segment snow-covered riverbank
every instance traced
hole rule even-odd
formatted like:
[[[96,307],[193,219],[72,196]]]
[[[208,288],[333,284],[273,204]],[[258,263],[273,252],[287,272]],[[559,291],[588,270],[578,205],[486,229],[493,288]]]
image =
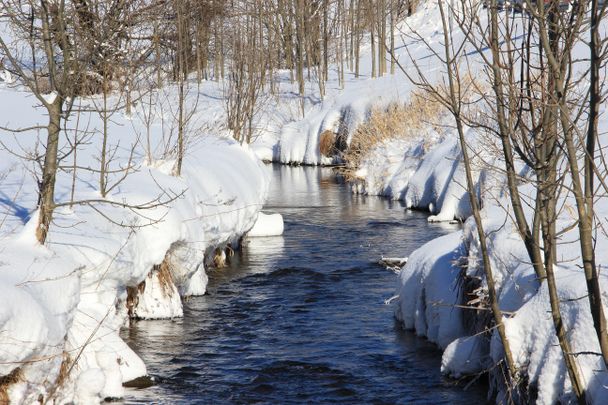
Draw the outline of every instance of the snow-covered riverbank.
[[[300,113],[300,100],[284,72],[279,72],[277,97],[269,97],[254,120],[258,130],[251,146],[242,146],[231,140],[224,128],[222,84],[206,82],[188,87],[187,107],[196,112],[189,122],[187,152],[181,174],[175,177],[176,92],[172,86],[140,96],[130,117],[119,107],[103,123],[99,97],[86,98],[70,117],[60,149],[61,164],[56,190],[57,210],[45,247],[36,242],[38,171],[44,148],[44,129],[35,129],[47,121],[29,95],[12,86],[9,76],[0,84],[1,124],[17,129],[35,126],[31,131],[4,134],[0,164],[0,252],[0,294],[4,300],[0,313],[0,374],[5,376],[0,394],[16,402],[31,403],[41,397],[86,404],[123,395],[123,383],[146,374],[145,364],[120,339],[117,332],[129,318],[168,318],[182,316],[182,297],[206,292],[205,266],[216,254],[221,258],[254,226],[268,189],[268,180],[260,159],[299,164],[326,164],[334,162],[333,156],[322,156],[318,142],[327,130],[348,145],[358,125],[368,120],[372,108],[410,100],[415,87],[401,73],[373,79],[365,67],[360,78],[349,77],[341,89],[332,70],[323,101],[311,89]],[[431,211],[430,221],[464,220],[464,230],[438,239],[413,252],[399,276],[395,314],[404,326],[436,343],[444,352],[442,371],[456,377],[488,373],[499,402],[507,395],[498,363],[502,357],[501,343],[478,304],[486,300],[476,230],[471,220],[459,145],[449,117],[441,116],[412,136],[380,142],[362,159],[353,182],[353,191],[403,200],[408,207]],[[573,395],[553,327],[546,288],[536,278],[519,235],[513,223],[500,160],[491,153],[496,144],[483,138],[477,129],[465,128],[467,144],[475,152],[474,183],[483,204],[482,214],[506,328],[514,358],[532,399],[543,404],[572,401]],[[607,394],[608,374],[600,356],[586,296],[585,278],[581,270],[572,197],[560,199],[557,283],[564,320],[590,403],[601,403]],[[413,74],[412,58],[430,81],[442,79],[442,67],[428,47],[440,47],[443,39],[436,3],[429,0],[400,28],[404,34],[397,49],[401,64]],[[598,196],[595,210],[600,221],[595,236],[596,261],[600,269],[608,263],[608,237],[601,227],[608,216],[606,196]],[[282,223],[278,217],[263,217],[254,233],[280,232]],[[528,203],[535,199],[534,190],[525,184],[529,170],[519,161],[522,194]],[[479,55],[471,51],[468,68],[481,73]],[[104,166],[106,195],[102,197],[99,167]],[[600,281],[606,304],[608,278],[601,273]],[[415,32],[430,45],[422,46],[406,34]],[[362,66],[369,66],[369,48],[363,48]],[[462,41],[464,34],[455,28],[452,40]],[[599,128],[606,133],[608,121],[602,116]],[[103,147],[109,160],[101,164],[99,157]]]
[[[39,146],[37,134],[3,136],[4,149],[0,165],[3,213],[1,238],[0,289],[3,303],[0,309],[0,374],[13,376],[7,396],[15,403],[30,403],[53,396],[61,402],[92,403],[107,398],[122,397],[123,383],[146,374],[145,365],[117,334],[130,315],[139,318],[162,318],[182,316],[181,296],[204,294],[207,281],[205,268],[217,247],[236,246],[243,234],[252,228],[266,197],[269,179],[261,161],[248,149],[229,139],[207,134],[198,134],[185,159],[181,176],[172,176],[175,161],[156,159],[149,163],[136,134],[142,130],[141,123],[118,115],[112,119],[109,143],[113,156],[109,184],[119,184],[106,195],[107,202],[101,202],[98,188],[99,174],[93,170],[97,167],[101,123],[97,113],[83,113],[80,119],[88,121],[86,142],[81,146],[76,174],[69,167],[59,174],[56,193],[58,208],[45,246],[38,245],[34,235],[37,221],[35,179],[30,173],[31,162],[17,155],[34,155]],[[10,106],[10,126],[17,127],[45,121],[31,105],[32,101],[25,93],[0,88],[1,105]],[[157,129],[152,132],[152,143],[159,145],[162,133]],[[72,199],[72,180],[76,191]]]
[[[12,401],[26,403],[52,397],[61,402],[92,403],[102,399],[122,397],[123,383],[146,374],[145,364],[119,338],[118,331],[129,318],[168,318],[182,316],[182,296],[204,294],[207,281],[204,267],[216,253],[222,258],[228,245],[235,246],[243,234],[253,227],[266,196],[269,182],[258,158],[289,163],[329,163],[333,159],[320,156],[317,137],[325,128],[350,134],[373,106],[406,97],[411,85],[400,75],[370,80],[369,45],[362,45],[361,78],[349,77],[341,89],[335,69],[331,72],[324,101],[315,93],[315,83],[309,82],[302,120],[300,98],[294,95],[296,84],[289,83],[288,72],[277,73],[278,91],[263,102],[254,123],[258,131],[250,148],[231,141],[224,125],[223,84],[212,82],[190,83],[186,91],[186,113],[194,112],[188,121],[187,151],[181,175],[175,177],[177,90],[171,86],[136,94],[132,115],[125,116],[124,101],[112,95],[106,109],[100,96],[77,100],[59,146],[61,162],[55,194],[58,205],[45,247],[35,242],[38,190],[36,169],[45,147],[45,129],[14,133],[3,131],[0,176],[2,215],[0,219],[0,288],[5,303],[0,310],[0,374],[9,376],[3,386]],[[47,118],[32,96],[24,93],[4,71],[0,85],[1,125],[17,129],[46,125]],[[253,232],[280,232],[279,218],[266,217]],[[105,185],[107,196],[100,194],[100,158],[105,133],[106,139]],[[433,23],[425,25],[425,32],[435,30]],[[71,152],[77,144],[77,157]]]
[[[428,243],[414,252],[403,252],[411,257],[399,276],[395,314],[405,327],[437,344],[444,352],[442,372],[455,377],[474,376],[484,372],[490,373],[491,391],[498,403],[509,401],[504,376],[498,364],[503,356],[502,344],[495,329],[487,331],[489,311],[478,307],[487,298],[476,229],[472,220],[459,143],[450,117],[438,117],[439,130],[430,125],[418,135],[405,139],[399,138],[380,143],[363,158],[352,185],[355,192],[403,200],[408,207],[431,211],[430,221],[464,220],[464,230]],[[489,245],[490,260],[494,269],[500,306],[505,315],[504,323],[516,366],[521,373],[528,400],[539,404],[570,403],[575,399],[551,316],[547,283],[538,282],[514,221],[500,154],[493,153],[498,145],[479,130],[465,127],[467,145],[474,156],[473,174],[476,190],[483,202],[482,218]],[[608,394],[608,373],[602,358],[589,307],[585,277],[581,267],[579,240],[573,195],[564,191],[558,203],[560,209],[556,224],[559,237],[555,272],[557,288],[563,320],[589,403],[603,404]],[[340,133],[349,141],[356,126],[368,119],[371,107],[407,101],[414,88],[404,76],[399,75],[354,83],[342,93],[318,106],[306,119],[285,126],[280,143],[280,161],[316,164],[329,162],[319,151],[319,139],[324,130]],[[440,55],[442,43],[441,19],[435,2],[428,2],[402,27],[408,52],[401,50],[398,55],[402,64],[414,75],[413,58],[431,81],[442,78],[442,64],[433,56],[429,45]],[[608,201],[601,190],[596,197],[595,253],[598,269],[608,264],[608,236],[603,229],[608,212]],[[535,189],[525,182],[531,176],[530,169],[518,161],[521,179],[520,191],[525,201],[527,221],[532,222]],[[484,68],[476,52],[469,51],[467,62],[468,73],[479,74]],[[608,276],[600,271],[600,281],[605,313],[608,296]],[[603,105],[600,117],[600,133],[605,135],[608,124]],[[574,51],[583,62],[587,51],[581,42]],[[585,63],[574,66],[575,75],[585,76]],[[463,41],[463,33],[455,26],[452,41]],[[418,44],[412,32],[427,40],[427,45]],[[571,183],[570,175],[563,169],[566,190]],[[522,27],[516,23],[521,14],[513,17],[515,32]],[[602,134],[600,143],[605,144],[608,139]],[[580,91],[587,91],[582,83]],[[296,135],[307,134],[305,139]]]

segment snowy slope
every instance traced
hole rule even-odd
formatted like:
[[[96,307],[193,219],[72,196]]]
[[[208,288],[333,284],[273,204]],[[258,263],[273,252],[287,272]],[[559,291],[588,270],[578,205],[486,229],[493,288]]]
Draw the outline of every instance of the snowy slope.
[[[495,330],[489,340],[481,335],[465,310],[453,305],[465,305],[473,297],[463,297],[463,280],[478,280],[483,288],[484,278],[474,225],[470,218],[469,202],[464,187],[465,183],[460,150],[452,122],[444,117],[437,117],[445,129],[439,133],[431,127],[410,139],[398,139],[382,142],[364,159],[356,174],[360,178],[353,183],[353,191],[403,200],[408,207],[429,210],[433,215],[428,220],[465,219],[465,231],[430,242],[412,253],[399,278],[395,315],[408,328],[436,343],[444,350],[442,369],[444,373],[457,377],[490,370],[493,391],[499,403],[506,395],[500,373],[494,365],[501,357],[502,348]],[[483,198],[484,229],[489,236],[489,246],[502,308],[508,316],[505,325],[515,359],[539,405],[573,401],[573,396],[553,327],[546,287],[536,280],[524,246],[509,213],[510,200],[505,194],[505,180],[496,168],[504,164],[491,151],[496,145],[474,129],[465,127],[467,144],[474,152],[474,178],[477,193]],[[319,135],[327,128],[337,133],[339,128],[351,136],[355,127],[366,119],[373,106],[385,106],[394,101],[407,101],[414,87],[402,73],[381,78],[349,78],[343,91],[331,91],[322,103],[312,107],[303,119],[290,123],[283,128],[276,158],[287,163],[322,164],[331,162],[319,154]],[[563,207],[557,227],[565,232],[560,238],[556,274],[562,313],[584,382],[589,403],[603,404],[608,396],[608,373],[598,353],[599,349],[589,310],[584,276],[581,270],[577,228],[572,228],[575,205],[571,195],[564,194],[558,206]],[[441,63],[409,33],[416,32],[440,53],[442,44],[441,21],[435,1],[428,1],[421,5],[419,11],[399,27],[403,33],[397,52],[401,64],[413,74],[412,57],[432,82],[446,76]],[[598,267],[608,264],[608,235],[598,228],[596,252]],[[478,54],[468,50],[467,69],[481,76],[482,65]],[[607,218],[608,204],[605,198],[600,198],[596,206],[598,218]],[[605,307],[608,297],[608,276],[601,272],[601,282]],[[521,186],[528,203],[534,200],[534,190]],[[606,133],[608,121],[602,110],[600,133]],[[453,30],[455,43],[464,39],[457,26]],[[575,52],[583,62],[585,47],[582,43]],[[580,63],[576,74],[585,75],[584,63]],[[525,177],[525,167],[520,161],[519,167]],[[605,135],[600,143],[606,144]]]
[[[75,179],[71,167],[57,175],[56,200],[59,204],[71,201],[72,180],[75,180],[75,205],[58,206],[45,247],[36,244],[33,227],[37,224],[36,199],[36,182],[31,170],[34,164],[17,156],[35,154],[43,140],[44,133],[2,134],[0,169],[2,218],[0,232],[0,287],[3,304],[0,308],[0,374],[16,373],[18,382],[10,387],[9,395],[15,403],[32,403],[41,395],[79,403],[91,403],[107,397],[122,397],[122,383],[146,374],[145,365],[119,337],[117,333],[127,320],[127,305],[140,318],[174,317],[182,314],[181,295],[204,294],[206,286],[205,262],[214,248],[229,243],[236,247],[241,236],[253,227],[267,194],[269,178],[262,163],[252,151],[227,138],[201,132],[202,124],[191,133],[181,176],[172,176],[174,147],[168,144],[164,121],[169,122],[171,117],[162,117],[161,105],[149,129],[138,118],[138,110],[131,118],[116,112],[109,125],[109,143],[113,158],[109,185],[122,179],[120,168],[131,167],[128,174],[106,197],[108,202],[85,202],[100,199],[99,174],[84,168],[98,168],[102,121],[97,113],[83,112],[73,116],[67,126],[69,135],[77,125],[89,134],[78,151],[78,167]],[[32,106],[33,98],[16,89],[0,84],[1,121],[8,126],[17,128],[45,122],[43,111]],[[194,120],[212,126],[222,106],[216,103],[198,113]],[[154,266],[162,263],[167,255],[171,281],[163,280]],[[134,305],[128,301],[127,287],[139,292]],[[153,147],[152,160],[146,150],[147,138]],[[71,372],[61,386],[62,370]],[[69,150],[64,138],[63,151]],[[173,93],[167,90],[168,103]],[[71,166],[68,159],[61,164]]]

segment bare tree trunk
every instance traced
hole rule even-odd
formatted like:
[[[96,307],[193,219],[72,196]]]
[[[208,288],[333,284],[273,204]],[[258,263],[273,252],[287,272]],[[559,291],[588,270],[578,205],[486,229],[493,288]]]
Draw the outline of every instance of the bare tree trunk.
[[[220,77],[220,63],[221,57],[219,31],[217,26],[219,21],[217,19],[214,24],[213,30],[214,40],[214,64],[213,71],[214,81],[218,81]]]
[[[184,139],[184,110],[185,106],[184,85],[184,81],[183,79],[179,81],[178,86],[179,91],[178,96],[178,146],[177,159],[175,171],[175,176],[180,176],[181,174],[184,155],[185,150]]]
[[[79,111],[77,118],[74,133],[73,149],[72,164],[72,175],[70,191],[70,203],[69,207],[72,208],[75,200],[77,173],[78,165],[77,167],[78,157],[78,148],[79,142],[78,135],[80,124],[80,113]]]
[[[377,14],[378,16],[378,54],[379,72],[379,76],[383,76],[386,72],[386,0],[380,0],[379,9]]]
[[[158,88],[162,88],[162,59],[160,45],[160,36],[157,25],[155,25],[153,36],[154,49],[155,53],[156,71],[156,82]]]
[[[510,383],[517,381],[518,372],[513,359],[509,341],[507,337],[503,321],[503,314],[499,304],[487,243],[479,206],[475,191],[475,184],[473,180],[471,165],[464,133],[463,120],[461,114],[461,85],[457,62],[451,50],[452,44],[445,7],[442,0],[439,0],[439,8],[442,20],[444,39],[445,64],[447,71],[449,90],[449,108],[455,120],[461,148],[466,177],[467,189],[472,210],[472,215],[476,225],[482,259],[486,280],[491,309],[504,351],[508,370]]]
[[[323,0],[323,58],[322,81],[328,81],[328,61],[329,49],[328,45],[329,39],[329,33],[328,26],[329,22],[328,19],[329,7],[328,0]],[[340,5],[337,6],[340,7]]]
[[[541,41],[541,46],[548,61],[546,87],[543,91],[544,112],[540,136],[535,138],[539,164],[536,169],[538,182],[537,191],[540,195],[540,227],[543,240],[544,264],[546,272],[553,322],[573,389],[579,403],[585,404],[585,396],[584,384],[581,378],[573,351],[567,338],[567,331],[562,319],[558,292],[554,272],[554,266],[557,260],[557,251],[556,247],[557,235],[556,231],[558,190],[560,186],[557,181],[558,147],[558,131],[560,116],[564,119],[566,113],[560,110],[561,103],[565,101],[565,90],[563,86],[563,79],[568,68],[565,64],[555,62],[559,53],[562,31],[557,3],[549,4],[549,12],[546,16],[544,3],[538,3],[538,9],[539,15],[537,19]],[[567,138],[568,125],[562,128]]]
[[[338,40],[339,44],[337,50],[339,66],[339,78],[340,88],[344,88],[345,73],[344,54],[347,44],[346,31],[346,26],[344,2],[343,0],[339,0],[338,9],[338,13],[337,20],[339,23],[340,36]]]
[[[505,99],[513,90],[505,86],[502,76],[502,70],[504,66],[512,72],[513,66],[502,62],[500,44],[497,10],[492,4],[491,13],[490,46],[492,54],[491,68],[492,72],[492,84],[496,100],[495,104],[496,116],[506,169],[507,184],[518,231],[523,240],[538,280],[542,281],[546,276],[541,254],[540,245],[530,230],[524,211],[523,206],[517,184],[517,176],[511,141],[513,131],[505,109],[508,105]]]
[[[354,49],[355,39],[354,41],[355,33],[355,0],[350,0],[349,12],[350,32],[350,44],[348,56],[349,60],[349,68],[351,72],[354,70]]]
[[[184,0],[176,0],[178,42],[177,49],[178,95],[178,145],[176,165],[174,171],[174,176],[180,176],[181,174],[184,155],[184,115],[185,101],[184,88],[187,77],[187,50],[185,44],[187,35],[184,18],[185,10]]]
[[[223,80],[225,77],[225,59],[224,55],[225,51],[224,46],[225,41],[224,32],[224,28],[223,24],[224,24],[223,14],[220,21],[219,36],[219,60],[220,70],[219,68],[220,78]]]
[[[602,65],[601,49],[602,45],[599,36],[599,25],[606,12],[606,3],[599,8],[598,0],[591,0],[590,49],[589,111],[584,173],[584,198],[577,198],[577,207],[585,206],[585,212],[579,208],[579,229],[582,257],[588,289],[590,291],[589,298],[594,325],[600,344],[601,351],[605,366],[608,368],[608,338],[606,320],[603,308],[593,243],[594,200],[595,154],[598,132],[599,108],[602,101],[602,95],[600,89],[600,69]],[[572,176],[578,178],[578,172],[576,168],[576,156],[571,160]],[[570,139],[569,149],[573,146]],[[585,219],[580,222],[581,216]]]
[[[100,193],[102,198],[106,198],[106,165],[108,133],[108,107],[107,103],[108,83],[107,76],[104,68],[103,87],[103,92],[102,96],[103,104],[103,109],[101,113],[103,125],[102,130],[102,146],[100,154],[100,162],[99,183]]]
[[[304,47],[305,47],[304,40],[305,42],[304,33],[304,14],[305,2],[302,0],[297,0],[296,7],[296,30],[297,52],[297,59],[296,63],[297,67],[297,77],[299,94],[301,99],[301,112],[304,117],[304,95],[305,91],[304,74],[304,57],[305,52]]]
[[[370,25],[370,31],[371,53],[371,77],[375,78],[377,74],[376,71],[376,44],[375,31],[376,25],[375,21],[374,4],[370,1],[368,4],[368,21]]]
[[[46,107],[49,115],[49,122],[47,128],[47,142],[41,183],[39,189],[39,224],[36,230],[36,237],[39,243],[44,244],[46,240],[52,219],[55,206],[54,196],[57,168],[57,163],[59,136],[61,127],[62,101],[58,95],[55,100]]]
[[[355,53],[354,51],[355,57],[355,77],[359,79],[360,73],[360,57],[361,35],[360,27],[361,21],[361,5],[359,0],[357,7],[356,14],[356,21],[355,28],[356,32],[355,37]]]
[[[396,63],[395,56],[395,31],[396,19],[395,0],[390,0],[390,53],[391,59],[390,70],[390,74],[394,76]]]

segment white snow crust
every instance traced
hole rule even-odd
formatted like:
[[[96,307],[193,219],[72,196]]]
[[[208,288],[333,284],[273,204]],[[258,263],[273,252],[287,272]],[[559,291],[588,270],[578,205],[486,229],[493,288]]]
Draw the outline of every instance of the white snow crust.
[[[63,361],[74,366],[67,383],[55,393],[59,402],[93,403],[123,394],[122,382],[147,374],[144,363],[117,335],[127,318],[127,290],[147,282],[135,311],[142,319],[181,316],[181,297],[206,292],[205,252],[237,241],[254,226],[268,190],[268,178],[258,159],[300,164],[328,164],[336,162],[319,154],[318,138],[325,129],[346,134],[347,143],[357,125],[367,118],[371,109],[408,99],[414,87],[401,73],[370,79],[368,44],[363,46],[361,78],[348,77],[343,88],[338,84],[336,71],[331,71],[324,100],[315,93],[315,83],[308,83],[303,115],[288,72],[277,72],[278,96],[268,96],[254,126],[259,129],[251,147],[238,145],[223,132],[222,83],[205,82],[189,94],[191,106],[195,97],[198,108],[182,175],[174,177],[175,157],[165,146],[170,135],[171,107],[176,104],[174,88],[155,95],[156,110],[142,98],[131,117],[112,116],[110,144],[120,146],[113,167],[126,167],[133,144],[133,172],[106,197],[120,203],[139,204],[158,199],[172,201],[139,214],[122,206],[80,204],[58,208],[47,246],[39,246],[34,239],[36,220],[36,183],[30,172],[33,166],[2,149],[0,163],[0,298],[0,374],[4,375],[20,367],[24,376],[9,392],[14,403],[31,403],[53,391]],[[405,327],[437,344],[443,351],[442,372],[455,377],[474,375],[493,366],[503,353],[495,330],[490,340],[472,334],[463,305],[471,297],[463,297],[459,277],[464,275],[484,282],[476,234],[465,189],[460,147],[448,120],[438,117],[446,129],[440,132],[430,127],[416,137],[383,142],[362,162],[353,191],[403,200],[408,207],[430,210],[430,220],[447,221],[457,218],[464,220],[464,230],[434,240],[412,252],[402,252],[410,258],[398,277],[395,315]],[[537,404],[568,403],[573,398],[550,316],[546,287],[536,280],[524,247],[508,212],[509,200],[504,191],[504,180],[487,166],[489,149],[476,131],[466,127],[467,144],[478,152],[473,173],[477,192],[483,199],[483,218],[506,328],[515,360],[537,393]],[[590,403],[603,404],[608,396],[608,373],[600,358],[592,354],[599,351],[587,303],[584,275],[577,265],[579,255],[575,228],[562,235],[558,253],[562,262],[556,270],[562,313],[579,366]],[[0,82],[0,124],[19,128],[46,123],[42,109],[31,109],[35,99],[14,87],[13,78],[3,72]],[[399,28],[405,33],[414,30],[435,47],[443,40],[436,2],[428,1]],[[431,80],[445,74],[431,52],[404,35],[397,44],[400,63],[414,73],[408,58],[415,58]],[[79,166],[98,167],[100,118],[84,112],[69,123],[92,132],[92,141],[80,150]],[[1,134],[5,148],[15,154],[38,154],[44,131],[16,136]],[[96,173],[78,170],[76,200],[100,199]],[[68,169],[58,177],[57,201],[69,202],[72,177]],[[169,260],[173,285],[166,291],[153,267]],[[608,262],[608,238],[598,233],[596,262],[603,268]],[[248,246],[283,249],[282,238],[250,238]],[[558,229],[567,229],[572,223],[572,201],[565,197]],[[261,215],[262,234],[278,233],[279,224]],[[604,197],[596,203],[599,218],[608,218],[608,203]],[[608,299],[608,278],[602,271],[600,280],[605,304]],[[534,191],[523,185],[522,192],[528,201],[534,200]],[[607,131],[608,123],[602,110],[600,133]],[[151,157],[144,151],[148,134],[152,140]],[[144,125],[144,116],[151,112],[152,125]],[[505,394],[496,383],[498,400]],[[454,40],[464,37],[455,27]]]
[[[438,117],[438,124],[445,129],[439,132],[431,126],[409,139],[397,138],[380,143],[363,160],[352,185],[353,192],[382,196],[405,201],[407,207],[428,210],[431,214],[429,221],[464,220],[464,230],[430,242],[413,252],[403,252],[409,259],[399,276],[395,314],[405,327],[437,344],[443,351],[442,372],[457,378],[490,370],[492,392],[498,404],[506,397],[496,364],[502,358],[503,348],[494,329],[491,339],[479,337],[467,321],[465,305],[473,297],[462,297],[461,277],[478,279],[483,289],[485,283],[474,222],[469,218],[471,211],[461,159],[461,149],[450,117]],[[484,230],[489,237],[490,257],[494,272],[507,335],[515,358],[539,404],[569,403],[575,401],[554,330],[546,286],[537,281],[523,244],[510,215],[510,200],[506,192],[505,179],[497,168],[505,165],[492,151],[497,145],[473,128],[465,128],[466,144],[473,152],[473,171],[476,193],[482,198]],[[327,129],[346,133],[348,141],[357,125],[367,118],[372,108],[385,106],[392,102],[407,101],[414,87],[403,74],[371,79],[367,70],[360,79],[348,78],[344,90],[330,88],[325,99],[307,110],[304,118],[292,122],[282,128],[274,159],[285,163],[308,164],[335,163],[319,154],[319,135]],[[599,347],[589,310],[584,276],[580,266],[577,228],[573,227],[575,204],[571,195],[564,194],[557,206],[564,206],[556,228],[566,231],[560,238],[556,275],[562,314],[577,361],[582,374],[588,403],[603,404],[608,396],[608,373],[598,353]],[[431,83],[445,76],[444,68],[428,48],[416,42],[409,33],[416,32],[441,54],[443,37],[439,12],[435,0],[421,3],[418,11],[399,27],[402,33],[397,52],[400,62],[412,74],[416,73],[409,58],[415,59]],[[608,263],[608,236],[597,230],[596,262],[601,269]],[[598,218],[608,218],[608,200],[600,196],[595,206]],[[482,69],[481,59],[472,52],[467,61],[469,71],[480,73]],[[521,191],[527,204],[532,204],[536,194],[532,188],[522,184]],[[608,276],[600,271],[605,311],[608,298]],[[600,133],[607,133],[608,122],[604,105],[600,117]],[[583,43],[574,52],[578,61],[584,61],[588,52]],[[456,25],[452,32],[455,43],[464,39],[463,34]],[[524,178],[530,173],[520,161],[518,168]],[[362,58],[362,66],[368,66],[368,54]],[[577,74],[586,74],[582,62]],[[599,143],[606,144],[608,136],[603,135]],[[528,219],[532,218],[532,211],[526,207]]]
[[[200,128],[210,128],[222,107],[216,100],[214,105],[201,106],[193,119],[200,124],[189,135],[189,147],[180,176],[174,176],[175,161],[173,147],[165,149],[169,117],[162,115],[167,105],[157,105],[150,128],[139,119],[146,104],[139,104],[130,118],[114,113],[109,125],[108,139],[114,158],[109,167],[115,170],[131,166],[128,176],[107,194],[105,202],[85,203],[91,200],[102,200],[99,190],[99,173],[77,169],[75,201],[84,202],[57,207],[45,246],[41,246],[35,240],[37,185],[31,173],[33,163],[17,158],[18,154],[36,153],[45,142],[45,131],[13,135],[3,132],[0,165],[0,253],[0,376],[19,368],[21,377],[9,390],[12,402],[27,404],[52,395],[58,403],[92,404],[107,398],[121,398],[124,392],[123,383],[147,374],[145,364],[117,334],[127,321],[128,288],[139,292],[131,314],[138,318],[150,319],[179,317],[183,314],[181,296],[205,294],[207,279],[205,272],[205,255],[217,246],[235,244],[254,224],[266,198],[269,182],[267,170],[254,152],[225,136],[204,132]],[[24,91],[0,82],[1,123],[14,128],[46,124],[43,109],[32,106],[35,100]],[[98,113],[82,112],[67,123],[68,131],[85,122],[90,135],[78,151],[79,167],[98,168],[102,123]],[[66,168],[57,177],[56,201],[61,204],[71,201],[72,169]],[[170,266],[169,284],[154,269],[166,259]],[[71,371],[61,387],[57,385],[62,365]],[[109,175],[109,185],[118,182],[123,173]],[[171,103],[176,92],[168,88],[165,103]],[[150,136],[151,154],[145,152],[146,134]],[[100,102],[88,98],[83,103]],[[139,204],[147,209],[131,208]]]
[[[284,227],[283,218],[281,214],[265,214],[260,212],[255,223],[253,227],[247,234],[247,236],[252,237],[278,236],[283,234]]]

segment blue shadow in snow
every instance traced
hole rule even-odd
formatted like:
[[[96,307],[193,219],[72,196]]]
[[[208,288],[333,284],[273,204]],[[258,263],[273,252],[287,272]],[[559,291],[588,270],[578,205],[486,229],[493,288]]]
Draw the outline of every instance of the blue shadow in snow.
[[[4,192],[0,191],[0,204],[8,209],[13,215],[17,217],[21,220],[23,224],[27,223],[31,219],[30,212],[27,208],[16,203],[5,194]]]

